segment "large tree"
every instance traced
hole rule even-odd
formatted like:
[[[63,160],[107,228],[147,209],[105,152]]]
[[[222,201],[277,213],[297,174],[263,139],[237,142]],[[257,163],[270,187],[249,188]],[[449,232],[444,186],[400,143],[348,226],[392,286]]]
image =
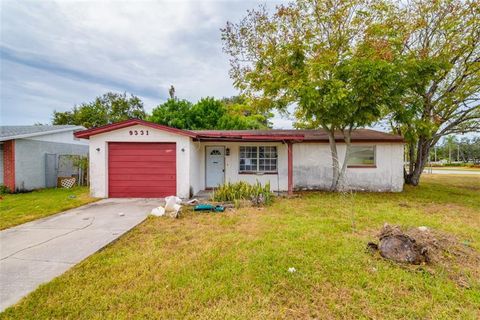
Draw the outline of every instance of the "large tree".
[[[294,106],[298,127],[321,128],[328,133],[332,157],[332,191],[345,187],[343,179],[346,168],[352,131],[358,127],[369,125],[380,119],[384,111],[388,110],[398,103],[400,75],[395,62],[398,42],[386,32],[384,13],[390,7],[378,2],[355,0],[334,0],[328,1],[300,0],[288,5],[279,5],[271,15],[265,7],[249,11],[239,23],[228,23],[222,31],[224,49],[230,56],[231,69],[230,73],[236,87],[260,108],[275,108],[284,112],[288,106]],[[335,137],[338,133],[342,134],[347,145],[345,157],[340,160]]]
[[[144,119],[146,116],[141,99],[133,95],[127,96],[127,94],[109,92],[94,99],[94,101],[87,103],[83,103],[78,106],[74,106],[71,111],[61,112],[54,111],[53,116],[53,124],[58,125],[81,125],[87,128],[95,127],[133,118]]]
[[[403,97],[401,107],[394,112],[391,119],[393,128],[404,136],[407,142],[409,166],[405,173],[406,182],[413,185],[418,185],[421,174],[428,160],[430,149],[444,136],[475,131],[480,131],[480,8],[479,1],[449,0],[414,0],[405,4],[400,3],[390,19],[396,30],[402,34],[403,44],[401,53],[404,60],[407,89]]]
[[[272,115],[268,113],[257,113],[250,107],[244,104],[244,100],[238,97],[234,98],[226,98],[219,100],[210,97],[200,99],[197,103],[193,104],[186,100],[180,100],[176,98],[171,98],[164,103],[158,106],[153,110],[149,120],[153,122],[183,129],[197,130],[206,129],[228,130],[235,129],[262,129],[269,128],[270,123],[267,121]]]

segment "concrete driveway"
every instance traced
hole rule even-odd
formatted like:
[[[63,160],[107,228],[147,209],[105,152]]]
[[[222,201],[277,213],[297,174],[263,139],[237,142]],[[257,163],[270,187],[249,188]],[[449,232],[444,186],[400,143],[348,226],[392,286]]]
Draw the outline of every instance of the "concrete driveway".
[[[161,203],[160,199],[106,199],[52,216],[20,225],[0,232],[0,311],[15,303],[42,284],[60,275],[77,263],[99,250],[144,220],[152,208],[157,206]]]

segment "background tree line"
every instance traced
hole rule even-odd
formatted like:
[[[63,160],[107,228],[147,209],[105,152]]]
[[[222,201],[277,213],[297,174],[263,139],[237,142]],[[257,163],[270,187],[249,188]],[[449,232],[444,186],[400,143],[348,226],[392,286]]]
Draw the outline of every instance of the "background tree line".
[[[449,136],[441,143],[436,145],[430,152],[430,162],[436,163],[441,162],[445,164],[471,164],[480,165],[480,137],[469,138],[465,137],[458,140],[455,136]]]
[[[218,100],[212,97],[201,98],[197,103],[178,99],[171,90],[171,97],[165,102],[155,107],[150,115],[145,112],[142,100],[137,96],[110,92],[98,97],[94,101],[73,107],[71,111],[60,112],[54,111],[53,116],[53,124],[60,125],[70,124],[83,126],[87,128],[96,127],[133,118],[149,120],[156,123],[178,128],[194,130],[209,129],[258,129],[271,128],[270,120],[274,115],[269,112],[258,112],[243,98],[237,96]]]

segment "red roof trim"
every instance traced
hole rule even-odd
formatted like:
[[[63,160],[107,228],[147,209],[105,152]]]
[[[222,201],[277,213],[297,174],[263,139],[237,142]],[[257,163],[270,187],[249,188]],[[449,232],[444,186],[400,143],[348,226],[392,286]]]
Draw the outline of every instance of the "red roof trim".
[[[220,136],[210,135],[198,135],[196,140],[205,141],[276,141],[295,140],[304,141],[304,135],[254,135],[250,134],[240,135],[236,134],[234,135],[224,135]]]
[[[405,143],[404,139],[403,138],[397,139],[399,138],[383,139],[361,138],[352,138],[351,141],[353,143]],[[306,139],[301,142],[305,143],[329,143],[329,139]],[[334,140],[338,143],[345,143],[345,139],[338,139],[338,138]]]
[[[156,129],[176,134],[192,137],[196,137],[197,135],[191,131],[174,128],[142,120],[136,119],[127,120],[99,127],[76,132],[74,133],[75,137],[80,138],[84,138],[88,139],[90,136],[112,131],[136,125],[142,125],[150,127]]]

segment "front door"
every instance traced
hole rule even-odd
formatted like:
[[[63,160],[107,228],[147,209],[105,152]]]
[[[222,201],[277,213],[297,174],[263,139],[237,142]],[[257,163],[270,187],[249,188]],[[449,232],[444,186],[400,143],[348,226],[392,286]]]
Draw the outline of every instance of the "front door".
[[[224,180],[225,158],[224,159],[225,151],[225,147],[206,147],[206,188],[213,188],[223,184]]]

